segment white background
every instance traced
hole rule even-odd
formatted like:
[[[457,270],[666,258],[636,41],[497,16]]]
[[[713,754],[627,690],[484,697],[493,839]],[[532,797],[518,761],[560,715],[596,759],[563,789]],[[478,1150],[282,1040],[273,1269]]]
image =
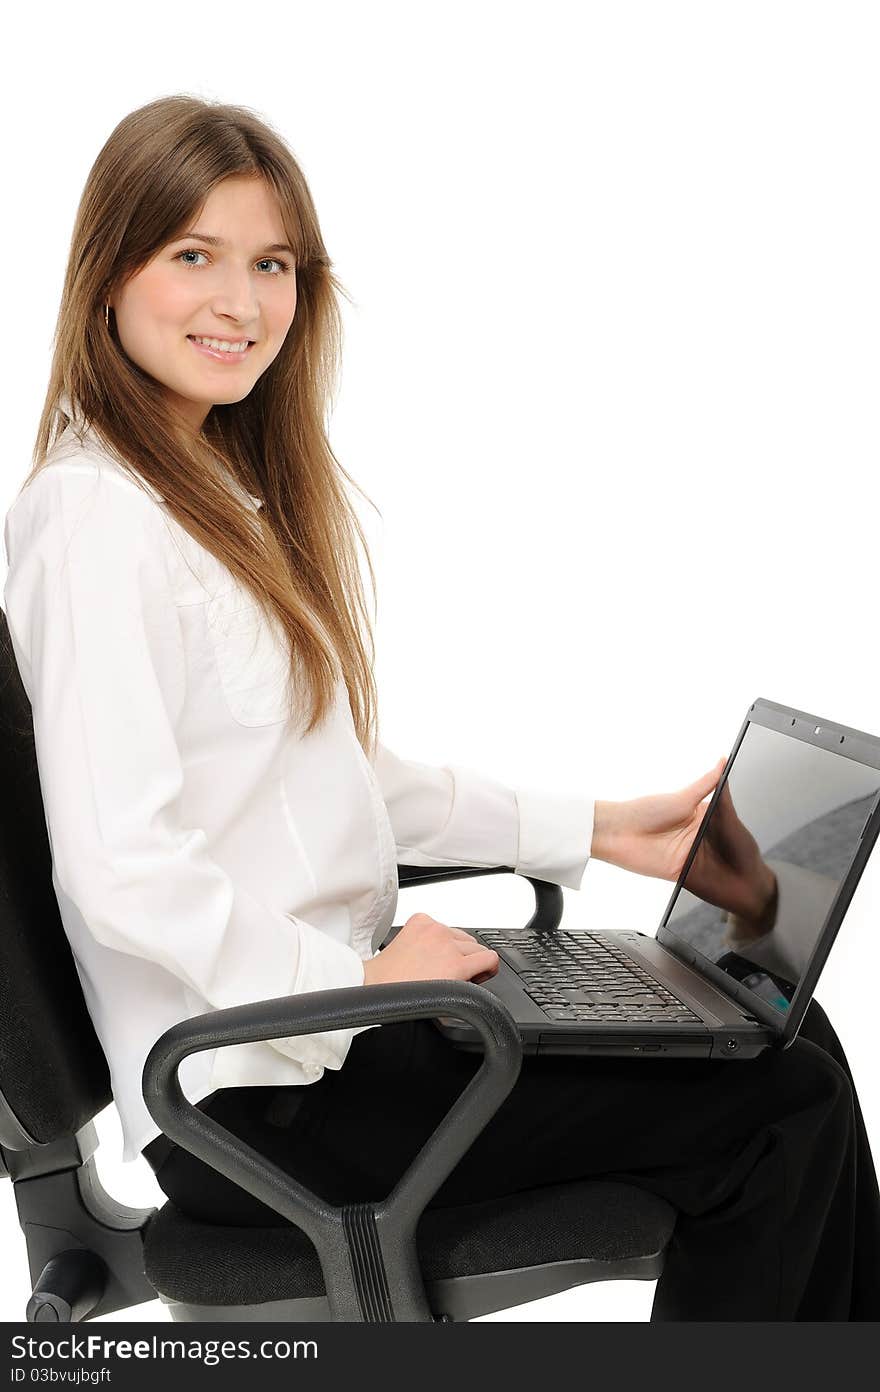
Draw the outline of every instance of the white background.
[[[0,494],[4,512],[29,466],[74,213],[88,169],[116,122],[137,105],[180,90],[252,106],[287,138],[310,183],[333,264],[348,290],[344,368],[331,437],[337,455],[382,513],[357,500],[379,578],[378,670],[383,739],[406,758],[466,764],[510,783],[615,800],[679,788],[729,751],[750,702],[758,695],[880,734],[875,606],[878,509],[878,16],[873,4],[757,3],[531,3],[184,5],[155,0],[149,8],[96,4],[59,8],[35,28],[31,12],[15,11],[2,101],[8,205],[3,225],[6,433]],[[869,864],[817,993],[848,1051],[875,1151],[880,1151],[880,1088],[873,1073],[880,895],[880,854]],[[671,886],[591,861],[580,892],[565,891],[568,924],[655,930]],[[501,876],[402,893],[397,922],[419,909],[461,924],[517,923],[530,913],[529,885]],[[510,1320],[648,1319],[654,1285],[622,1282],[580,1290],[498,1316]],[[122,1167],[119,1124],[112,1107],[98,1118],[100,1178],[115,1198],[139,1206],[163,1202],[145,1160]],[[30,1287],[11,1185],[0,1187],[0,1318],[22,1319]],[[158,1301],[119,1318],[166,1319]]]

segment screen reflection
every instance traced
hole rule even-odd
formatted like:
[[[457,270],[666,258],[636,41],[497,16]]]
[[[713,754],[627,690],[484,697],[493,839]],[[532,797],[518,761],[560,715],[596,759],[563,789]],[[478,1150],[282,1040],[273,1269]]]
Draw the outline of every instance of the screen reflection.
[[[664,921],[666,929],[780,1012],[786,1012],[814,951],[833,902],[853,860],[863,829],[880,791],[880,772],[855,761],[762,726],[750,723],[711,815],[702,822],[694,859]]]

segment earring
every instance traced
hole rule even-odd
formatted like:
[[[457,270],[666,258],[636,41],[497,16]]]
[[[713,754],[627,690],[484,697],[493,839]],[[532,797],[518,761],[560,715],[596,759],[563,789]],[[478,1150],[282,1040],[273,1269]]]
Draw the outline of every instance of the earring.
[[[105,303],[104,307],[104,311],[105,323],[109,330],[109,304]]]

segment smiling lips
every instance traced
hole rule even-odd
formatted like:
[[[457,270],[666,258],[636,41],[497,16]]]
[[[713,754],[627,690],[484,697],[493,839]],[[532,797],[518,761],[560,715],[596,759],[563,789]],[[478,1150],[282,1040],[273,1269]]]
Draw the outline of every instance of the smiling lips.
[[[199,352],[213,360],[228,364],[240,362],[248,355],[253,345],[252,341],[243,339],[235,341],[187,335],[188,339]],[[217,347],[222,343],[228,343],[228,347]]]

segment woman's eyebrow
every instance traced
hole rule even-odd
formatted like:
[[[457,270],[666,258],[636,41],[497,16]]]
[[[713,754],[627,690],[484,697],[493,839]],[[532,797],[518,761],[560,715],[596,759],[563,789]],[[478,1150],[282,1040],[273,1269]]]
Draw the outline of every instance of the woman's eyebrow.
[[[177,241],[192,238],[200,240],[212,246],[222,247],[226,244],[223,238],[193,230],[188,232],[172,241]],[[264,251],[283,251],[293,254],[293,248],[286,244],[277,244],[268,244],[260,249]]]

